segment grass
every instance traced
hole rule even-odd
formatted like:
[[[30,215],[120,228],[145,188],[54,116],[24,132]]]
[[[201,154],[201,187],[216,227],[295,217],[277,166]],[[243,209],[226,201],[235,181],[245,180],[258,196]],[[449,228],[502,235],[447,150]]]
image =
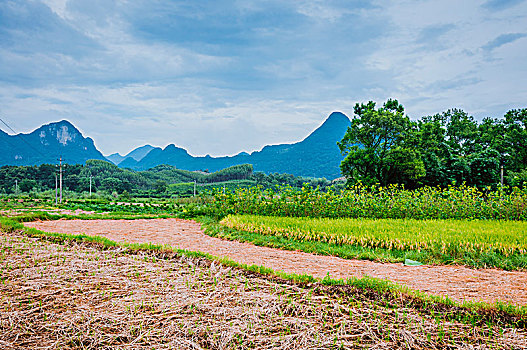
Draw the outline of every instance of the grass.
[[[527,340],[527,331],[510,325],[478,322],[479,318],[464,322],[444,320],[445,311],[437,308],[424,315],[421,309],[398,299],[389,299],[369,287],[383,287],[378,282],[362,279],[360,288],[326,285],[318,283],[305,286],[267,278],[223,265],[205,258],[171,253],[156,247],[146,247],[142,250],[125,245],[113,245],[110,241],[90,242],[80,237],[40,235],[28,236],[16,231],[16,223],[3,222],[15,229],[11,234],[0,233],[0,342],[3,348],[26,348],[30,347],[95,349],[99,348],[250,349],[348,349],[373,347],[425,349],[450,348],[494,348],[501,349],[520,348]]]
[[[230,215],[222,220],[221,225],[234,229],[224,234],[229,237],[262,245],[270,245],[283,248],[343,257],[396,262],[407,258],[428,263],[443,264],[458,263],[476,267],[495,267],[511,270],[527,269],[527,222],[509,221],[382,219],[340,219],[272,217],[249,215]]]

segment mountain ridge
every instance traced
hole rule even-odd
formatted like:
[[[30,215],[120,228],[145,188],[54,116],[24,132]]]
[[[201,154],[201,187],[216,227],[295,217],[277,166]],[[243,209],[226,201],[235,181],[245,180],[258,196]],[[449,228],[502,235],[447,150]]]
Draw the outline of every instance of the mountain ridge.
[[[48,123],[41,126],[32,132],[28,133],[21,133],[14,135],[10,135],[4,132],[0,133],[0,148],[4,152],[0,152],[0,165],[38,165],[46,163],[56,163],[59,157],[64,159],[71,164],[77,164],[84,163],[89,159],[105,159],[101,152],[96,148],[93,140],[89,137],[84,137],[80,131],[68,120],[60,120],[62,121]]]
[[[146,170],[162,164],[173,165],[180,169],[191,170],[201,170],[216,171],[230,166],[248,163],[253,164],[254,171],[286,173],[298,176],[321,177],[332,179],[340,176],[340,163],[343,158],[336,143],[342,139],[350,123],[349,118],[340,112],[333,112],[322,124],[300,142],[264,146],[261,150],[254,151],[249,154],[242,152],[233,156],[212,157],[208,156],[191,156],[186,149],[171,144],[162,149],[155,149],[151,151],[140,161],[128,167],[134,170]]]
[[[139,161],[147,155],[152,149],[157,148],[159,148],[148,144],[146,144],[146,145],[138,147],[134,149],[124,156],[119,153],[114,153],[108,156],[105,156],[108,160],[116,165],[118,165],[124,161],[128,158],[132,158],[134,160],[138,162]]]
[[[106,157],[96,148],[93,140],[89,137],[84,137],[72,123],[66,120],[45,124],[29,134],[10,135],[0,130],[0,148],[5,151],[0,154],[0,165],[39,165],[45,163],[55,163],[61,155],[69,164],[85,163],[89,159],[109,160],[120,167],[135,170],[145,170],[164,164],[175,166],[179,169],[216,171],[232,166],[249,163],[253,164],[254,170],[266,173],[286,173],[298,176],[336,178],[340,176],[339,165],[343,158],[336,143],[342,139],[350,123],[349,117],[340,112],[333,112],[312,132],[300,141],[291,143],[267,145],[250,153],[241,152],[233,156],[213,157],[209,155],[196,157],[189,154],[187,150],[174,144],[167,145],[164,149],[148,145],[136,148],[123,157],[118,153]],[[35,153],[35,149],[39,149],[41,154]]]

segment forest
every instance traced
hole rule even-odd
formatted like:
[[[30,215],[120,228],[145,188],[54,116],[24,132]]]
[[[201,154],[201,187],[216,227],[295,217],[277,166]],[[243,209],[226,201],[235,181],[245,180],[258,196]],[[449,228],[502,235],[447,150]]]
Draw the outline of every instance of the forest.
[[[409,188],[416,188],[425,186],[444,187],[454,184],[464,184],[481,188],[489,186],[494,188],[501,183],[501,168],[503,167],[505,185],[522,187],[527,180],[527,108],[508,111],[503,118],[484,118],[480,123],[461,109],[450,109],[444,112],[414,120],[405,115],[403,106],[396,100],[390,99],[377,109],[374,101],[363,104],[356,103],[354,110],[355,115],[344,137],[338,144],[345,158],[341,164],[341,170],[351,184],[359,182],[368,185],[379,183],[382,187],[391,184],[402,184]]]

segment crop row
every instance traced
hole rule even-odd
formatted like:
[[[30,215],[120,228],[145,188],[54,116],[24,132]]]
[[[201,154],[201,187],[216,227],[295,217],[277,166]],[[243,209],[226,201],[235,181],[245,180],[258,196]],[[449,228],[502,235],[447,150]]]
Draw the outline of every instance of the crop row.
[[[288,187],[280,188],[276,190],[264,190],[258,187],[238,190],[230,192],[213,191],[209,205],[211,212],[217,216],[222,217],[231,214],[250,214],[272,216],[341,218],[391,218],[440,219],[527,220],[527,188],[519,189],[478,190],[477,188],[465,186],[450,186],[446,188],[425,187],[414,190],[408,190],[396,185],[385,187],[367,187],[359,184],[346,190],[338,191],[330,190],[326,192],[306,186],[299,190]]]
[[[468,254],[474,256],[493,253],[506,257],[527,254],[527,223],[514,221],[478,221],[456,220],[424,220],[402,219],[343,219],[272,217],[249,215],[229,215],[220,222],[224,225],[236,229],[266,235],[278,236],[298,241],[307,241],[324,242],[336,245],[356,245],[373,249],[377,248],[406,251],[426,251],[431,252],[436,256],[449,256],[453,258],[462,258]]]

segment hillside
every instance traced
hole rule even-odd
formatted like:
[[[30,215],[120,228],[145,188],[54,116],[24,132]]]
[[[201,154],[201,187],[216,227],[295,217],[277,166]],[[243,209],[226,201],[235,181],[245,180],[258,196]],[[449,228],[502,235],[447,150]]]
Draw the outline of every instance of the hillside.
[[[92,139],[88,137],[84,137],[70,122],[65,120],[48,124],[42,126],[29,134],[10,135],[0,130],[0,165],[38,165],[46,163],[55,164],[60,156],[65,159],[68,164],[83,164],[89,159],[105,159],[101,152],[97,150]]]
[[[235,165],[248,163],[254,165],[254,170],[266,173],[289,173],[297,176],[335,178],[341,176],[339,167],[342,157],[336,143],[342,139],[350,122],[347,116],[339,112],[333,112],[324,123],[303,140],[296,143],[265,146],[262,150],[248,154],[244,152],[231,157],[194,157],[185,150],[172,144],[163,149],[153,149],[139,162],[127,162],[126,167],[136,170],[145,170],[161,164],[173,165],[180,169],[193,170],[202,170],[215,171]],[[125,167],[124,161],[120,166]]]
[[[0,146],[3,151],[0,155],[0,165],[38,165],[46,163],[55,164],[61,155],[67,164],[83,164],[89,159],[107,159],[123,168],[142,171],[164,164],[191,171],[205,171],[213,172],[240,164],[252,164],[255,172],[274,173],[286,173],[298,176],[333,179],[341,176],[339,167],[342,157],[336,143],[341,140],[350,123],[348,117],[339,112],[333,112],[322,125],[301,141],[290,144],[268,145],[250,154],[243,152],[234,156],[216,157],[194,157],[184,149],[171,144],[163,149],[147,145],[135,149],[126,155],[115,154],[105,157],[96,148],[92,139],[84,136],[68,121],[46,124],[29,134],[10,135],[0,130]]]
[[[149,145],[144,145],[133,150],[124,156],[118,153],[115,153],[105,157],[106,159],[115,164],[118,165],[124,161],[127,161],[123,167],[129,167],[128,163],[129,164],[133,165],[137,162],[144,158],[150,151],[156,147]]]

